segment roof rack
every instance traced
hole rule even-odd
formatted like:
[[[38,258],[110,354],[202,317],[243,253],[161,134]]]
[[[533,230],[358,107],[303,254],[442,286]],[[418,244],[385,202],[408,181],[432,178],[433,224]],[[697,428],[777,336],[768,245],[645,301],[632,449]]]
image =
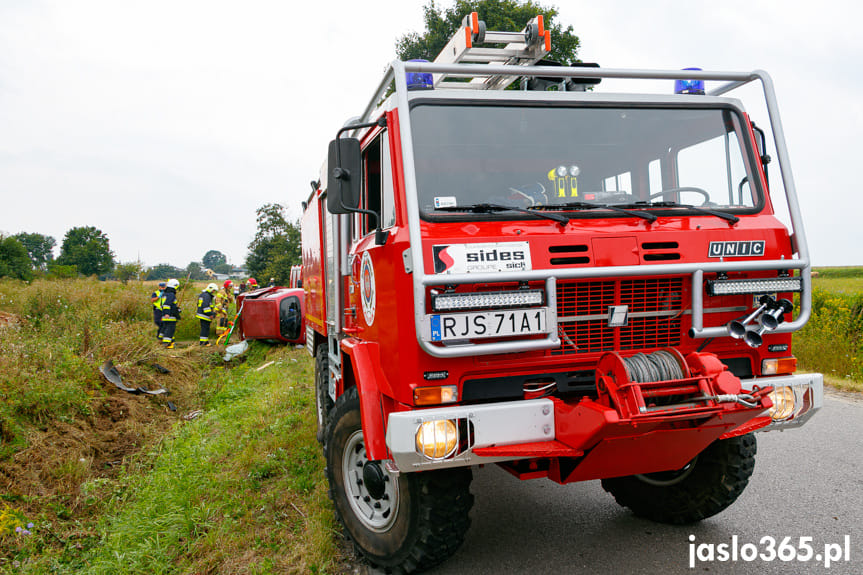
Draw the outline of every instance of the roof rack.
[[[529,21],[521,32],[487,31],[484,21],[479,20],[477,12],[473,12],[463,19],[461,28],[456,32],[433,62],[439,64],[476,63],[499,64],[518,66],[533,66],[551,51],[550,31],[545,29],[543,15],[537,15]],[[517,79],[515,75],[484,74],[435,73],[434,78],[434,88],[448,88],[494,90],[504,89]],[[504,47],[477,47],[476,44],[504,44]],[[448,78],[458,78],[467,80],[452,80]]]

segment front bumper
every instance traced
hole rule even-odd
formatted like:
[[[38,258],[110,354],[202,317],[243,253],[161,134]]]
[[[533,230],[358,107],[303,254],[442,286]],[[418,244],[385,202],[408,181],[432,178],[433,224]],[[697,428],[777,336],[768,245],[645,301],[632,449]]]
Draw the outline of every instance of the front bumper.
[[[614,409],[586,399],[572,406],[556,398],[534,399],[468,406],[457,406],[391,413],[388,420],[386,442],[396,468],[403,472],[409,472],[529,458],[568,458],[577,464],[555,478],[564,482],[680,468],[714,440],[745,428],[752,421],[761,420],[760,430],[783,429],[802,426],[823,404],[823,377],[818,373],[741,380],[744,391],[767,386],[788,387],[794,392],[795,406],[791,416],[782,421],[768,423],[770,411],[718,409],[687,413],[647,416],[624,420]],[[453,420],[461,432],[460,447],[453,456],[434,460],[422,455],[416,444],[416,434],[422,423],[437,420]]]

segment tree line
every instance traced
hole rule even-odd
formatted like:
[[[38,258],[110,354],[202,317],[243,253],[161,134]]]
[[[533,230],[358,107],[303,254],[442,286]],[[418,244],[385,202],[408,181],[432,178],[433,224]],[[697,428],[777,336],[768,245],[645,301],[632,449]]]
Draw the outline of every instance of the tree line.
[[[257,232],[249,245],[244,270],[239,270],[227,262],[227,256],[216,249],[207,250],[200,262],[190,262],[184,269],[165,262],[148,268],[140,262],[116,262],[107,234],[92,226],[71,228],[65,235],[57,258],[53,257],[57,242],[53,237],[37,233],[24,232],[13,235],[0,235],[0,276],[29,281],[35,277],[66,278],[81,276],[95,276],[101,279],[116,279],[125,283],[131,279],[148,281],[172,278],[186,278],[192,280],[213,280],[216,274],[227,276],[247,274],[258,279],[264,285],[272,278],[280,285],[288,285],[291,267],[300,263],[301,254],[299,222],[291,222],[286,219],[284,207],[279,204],[266,204],[257,210]]]

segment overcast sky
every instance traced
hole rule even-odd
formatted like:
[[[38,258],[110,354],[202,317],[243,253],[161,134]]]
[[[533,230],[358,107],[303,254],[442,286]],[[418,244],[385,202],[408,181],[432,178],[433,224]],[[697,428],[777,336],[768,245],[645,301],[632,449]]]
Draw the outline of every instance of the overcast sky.
[[[213,248],[225,253],[231,263],[242,264],[255,230],[255,210],[266,203],[282,203],[296,219],[324,158],[327,143],[346,119],[361,112],[394,52],[398,36],[423,29],[422,7],[428,0],[325,0],[301,5],[285,1],[248,1],[0,0],[0,229],[1,233],[36,232],[55,237],[59,246],[68,228],[93,225],[107,234],[118,261],[185,266]],[[863,200],[851,172],[860,160],[863,113],[861,106],[863,47],[860,3],[832,0],[810,3],[757,0],[712,2],[677,0],[567,0],[542,4],[559,6],[559,22],[572,25],[581,42],[580,57],[607,67],[676,69],[691,66],[714,70],[767,70],[774,78],[814,265],[863,265]],[[767,126],[762,110],[752,109],[755,121]],[[603,82],[599,91],[615,89],[613,83]]]

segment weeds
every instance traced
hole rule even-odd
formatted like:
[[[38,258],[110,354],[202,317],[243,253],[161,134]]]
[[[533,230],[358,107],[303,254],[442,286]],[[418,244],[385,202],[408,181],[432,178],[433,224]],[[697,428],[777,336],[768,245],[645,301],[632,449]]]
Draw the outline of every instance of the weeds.
[[[840,388],[861,390],[859,382],[863,381],[863,291],[852,292],[834,291],[817,286],[813,289],[812,300],[812,315],[804,329],[794,335],[794,350],[801,363],[807,369],[821,372],[829,376],[831,383],[837,384]],[[823,281],[819,278],[819,284]]]

